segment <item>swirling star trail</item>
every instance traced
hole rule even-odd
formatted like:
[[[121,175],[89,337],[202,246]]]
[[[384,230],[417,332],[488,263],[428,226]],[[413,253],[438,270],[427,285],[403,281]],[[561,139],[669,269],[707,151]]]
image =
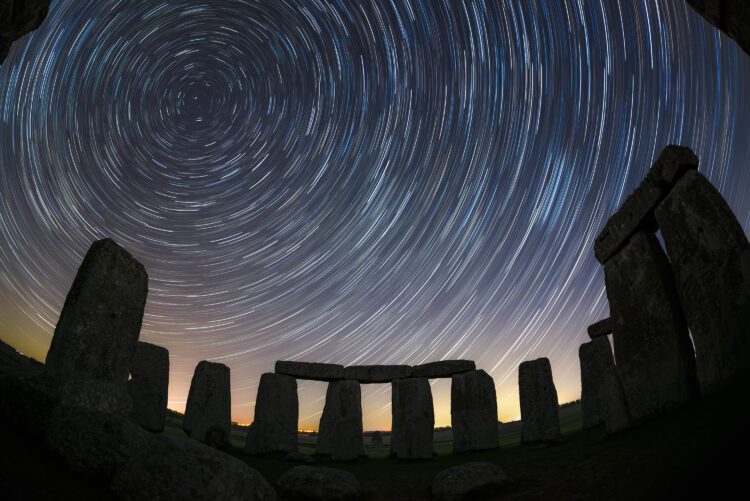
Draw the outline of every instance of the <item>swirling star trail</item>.
[[[522,360],[549,356],[561,403],[580,397],[577,345],[586,340],[585,326],[608,315],[602,273],[593,256],[594,236],[642,178],[661,148],[670,143],[689,145],[700,156],[701,170],[723,193],[747,232],[750,225],[750,57],[681,2],[644,0],[630,2],[401,0],[343,1],[149,1],[57,0],[41,28],[15,44],[0,70],[0,274],[0,337],[43,361],[65,296],[86,249],[95,238],[112,237],[147,266],[150,290],[140,339],[167,347],[171,353],[170,407],[183,409],[194,366],[201,358],[225,363],[232,369],[233,419],[251,422],[258,380],[279,359],[343,363],[418,363],[449,358],[473,358],[496,382],[501,421],[518,417],[517,368]],[[363,386],[365,429],[390,429],[389,385]],[[326,384],[300,382],[300,426],[317,428]],[[436,425],[449,425],[449,381],[434,382]]]

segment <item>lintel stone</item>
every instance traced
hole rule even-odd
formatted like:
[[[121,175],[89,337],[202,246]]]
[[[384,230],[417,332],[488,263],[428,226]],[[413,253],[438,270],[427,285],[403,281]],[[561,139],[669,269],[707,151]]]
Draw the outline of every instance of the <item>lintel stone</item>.
[[[348,366],[344,368],[344,379],[349,380],[355,380],[362,384],[373,383],[388,383],[395,379],[399,379],[411,377],[412,373],[412,367],[407,365],[361,365],[359,366]]]
[[[316,363],[293,361],[277,361],[275,364],[275,372],[281,374],[289,375],[299,379],[326,381],[338,380],[344,378],[344,367],[338,364]]]
[[[453,375],[471,371],[476,369],[475,362],[470,360],[445,360],[413,366],[412,377],[435,378],[445,378],[452,377]]]

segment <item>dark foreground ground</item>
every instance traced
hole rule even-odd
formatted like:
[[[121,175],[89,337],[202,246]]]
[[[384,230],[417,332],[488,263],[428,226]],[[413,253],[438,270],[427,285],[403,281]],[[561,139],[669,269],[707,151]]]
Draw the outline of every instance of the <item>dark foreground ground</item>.
[[[603,428],[580,431],[580,422],[563,421],[564,439],[557,445],[542,447],[520,445],[518,430],[511,427],[501,434],[501,449],[489,452],[455,455],[450,453],[451,443],[435,444],[437,455],[431,462],[405,463],[386,457],[387,449],[368,450],[368,457],[349,464],[333,463],[320,457],[316,458],[316,465],[341,468],[352,472],[362,483],[364,500],[402,500],[431,499],[430,487],[433,476],[446,467],[472,461],[487,461],[499,464],[511,480],[502,491],[494,493],[486,499],[731,499],[742,497],[749,464],[750,381],[745,380],[686,408],[618,434],[607,436]],[[106,484],[89,480],[68,471],[63,462],[43,447],[6,426],[0,429],[0,499],[110,499]],[[283,456],[249,457],[237,447],[230,452],[261,472],[274,486],[283,472],[294,465],[283,461]],[[301,452],[312,453],[310,446],[300,446]]]

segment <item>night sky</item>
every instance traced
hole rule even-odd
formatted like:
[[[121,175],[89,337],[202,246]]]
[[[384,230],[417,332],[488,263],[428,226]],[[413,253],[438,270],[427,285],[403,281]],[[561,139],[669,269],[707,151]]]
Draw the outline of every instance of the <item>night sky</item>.
[[[149,274],[149,292],[141,339],[170,349],[170,408],[183,409],[195,364],[205,358],[231,367],[233,420],[251,422],[258,380],[279,359],[356,364],[414,364],[452,358],[472,359],[495,379],[501,421],[519,418],[517,367],[523,360],[550,357],[560,403],[580,398],[578,346],[588,339],[585,326],[608,315],[602,270],[593,257],[593,241],[607,219],[639,183],[662,148],[670,142],[690,146],[700,157],[700,170],[723,193],[747,233],[750,229],[750,57],[680,1],[407,1],[154,1],[58,0],[41,28],[14,45],[0,72],[0,339],[43,361],[64,299],[87,247],[96,239],[111,237],[144,263]],[[362,390],[365,429],[390,429],[390,385],[367,385]],[[300,381],[300,427],[317,428],[327,384]],[[433,380],[437,426],[450,425],[450,380]]]

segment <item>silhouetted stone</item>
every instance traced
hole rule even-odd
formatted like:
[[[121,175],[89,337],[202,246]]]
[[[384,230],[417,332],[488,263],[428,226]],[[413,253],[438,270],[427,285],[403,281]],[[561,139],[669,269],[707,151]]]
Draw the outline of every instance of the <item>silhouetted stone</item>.
[[[73,378],[69,380],[60,387],[59,394],[59,400],[62,405],[80,407],[101,412],[115,414],[125,417],[132,412],[132,399],[128,394],[125,387],[118,382],[114,382],[102,380]]]
[[[602,382],[602,391],[604,395],[604,417],[605,427],[608,433],[612,433],[629,427],[631,423],[631,419],[622,384],[619,375],[617,365],[605,369]]]
[[[312,456],[296,451],[288,453],[285,457],[285,461],[295,463],[304,463],[311,464],[315,462],[314,458]]]
[[[372,433],[371,440],[371,447],[375,448],[376,447],[383,447],[383,440],[382,435],[380,431],[376,431]]]
[[[131,365],[131,378],[128,382],[128,392],[133,401],[133,408],[129,418],[144,428],[153,432],[162,432],[166,416],[168,391],[169,369],[169,354],[167,349],[159,346],[143,342],[138,342],[135,356]]]
[[[535,360],[522,362],[519,367],[519,391],[522,428],[521,438],[522,442],[529,443],[557,440],[560,436],[560,426],[557,393],[553,381],[550,363],[547,358],[540,358]]]
[[[73,470],[92,476],[103,478],[110,478],[115,471],[148,445],[153,436],[124,417],[79,407],[60,405],[53,411],[45,437],[47,445],[65,459],[66,464]]]
[[[581,405],[583,424],[583,428],[589,428],[603,423],[606,400],[606,396],[603,381],[605,371],[614,365],[612,350],[608,339],[602,336],[596,338],[589,342],[581,344],[579,348],[579,357],[581,377]]]
[[[591,339],[595,339],[601,336],[605,336],[613,333],[614,325],[611,318],[606,318],[595,323],[589,326],[587,330],[588,334]]]
[[[669,263],[655,235],[638,231],[622,249],[604,265],[605,281],[611,316],[616,326],[613,336],[614,355],[631,418],[635,420],[672,410],[697,397],[697,383],[694,358],[686,324],[683,316]]]
[[[485,462],[471,462],[464,464],[450,467],[438,473],[432,481],[432,493],[435,498],[444,501],[469,501],[491,495],[497,495],[497,491],[508,478],[500,467],[494,464]]]
[[[349,366],[344,368],[344,379],[357,381],[364,384],[373,383],[388,383],[395,379],[400,379],[412,376],[412,370],[411,366],[405,365],[363,365],[361,366]]]
[[[349,380],[330,381],[327,389],[325,405],[321,416],[317,446],[317,452],[324,454],[330,453],[333,460],[340,461],[351,461],[360,455],[364,455],[364,447],[360,385],[357,381]]]
[[[721,195],[706,178],[696,171],[684,175],[656,210],[656,219],[660,226],[674,275],[681,304],[684,309],[695,347],[698,377],[703,391],[711,391],[730,380],[740,378],[750,367],[750,295],[747,290],[750,284],[744,276],[742,256],[750,247],[742,227]]]
[[[471,371],[476,369],[474,361],[466,360],[446,360],[444,361],[432,362],[415,366],[412,369],[412,377],[435,378],[444,378],[451,377],[456,374]]]
[[[452,376],[451,389],[451,422],[453,434],[454,452],[490,449],[497,448],[499,444],[498,435],[498,427],[497,398],[493,379],[484,370],[476,370]]]
[[[8,53],[13,42],[31,31],[35,30],[44,20],[47,14],[50,0],[2,0],[0,3],[0,64],[2,64]]]
[[[118,470],[113,479],[111,489],[117,499],[138,501],[157,500],[190,500],[194,499],[272,501],[276,499],[276,492],[259,473],[240,460],[190,439],[164,434],[156,435],[149,444]]]
[[[432,396],[428,380],[425,377],[393,380],[392,385],[392,416],[391,453],[400,459],[428,459],[432,457],[433,449],[434,410]]]
[[[109,238],[93,243],[85,256],[66,299],[58,321],[46,360],[47,369],[64,378],[76,377],[107,380],[121,384],[125,387],[140,330],[147,293],[147,275],[143,266],[126,251]]]
[[[346,471],[339,469],[301,465],[292,468],[283,473],[279,479],[278,484],[279,497],[283,500],[334,501],[347,501],[359,499],[360,484],[354,475]]]
[[[743,0],[686,0],[690,5],[709,22],[716,28],[721,30],[737,42],[738,45],[748,54],[750,54],[750,3]]]
[[[289,375],[299,379],[325,381],[329,381],[343,379],[344,375],[344,366],[336,364],[315,363],[292,361],[277,361],[275,364],[275,372],[281,374]]]
[[[257,454],[275,451],[291,452],[298,449],[298,434],[297,429],[299,409],[296,379],[287,375],[271,373],[265,373],[261,376],[256,400],[254,420],[248,431],[245,448],[246,453]]]
[[[5,363],[0,363],[0,419],[3,425],[22,433],[25,437],[43,440],[50,418],[52,410],[58,405],[60,380],[46,372],[42,364],[25,363],[21,362],[17,364],[6,358]]]
[[[229,443],[231,422],[230,368],[223,364],[202,361],[197,365],[192,379],[183,420],[183,429],[188,436],[194,439],[220,449],[225,448]]]
[[[657,205],[667,194],[675,182],[687,171],[698,167],[698,159],[689,148],[669,144],[661,153],[642,182],[636,189],[625,201],[620,209],[610,217],[602,231],[596,238],[594,249],[596,259],[603,264],[609,259],[627,242],[631,235],[640,230],[655,231],[656,227],[653,215],[653,211]]]

